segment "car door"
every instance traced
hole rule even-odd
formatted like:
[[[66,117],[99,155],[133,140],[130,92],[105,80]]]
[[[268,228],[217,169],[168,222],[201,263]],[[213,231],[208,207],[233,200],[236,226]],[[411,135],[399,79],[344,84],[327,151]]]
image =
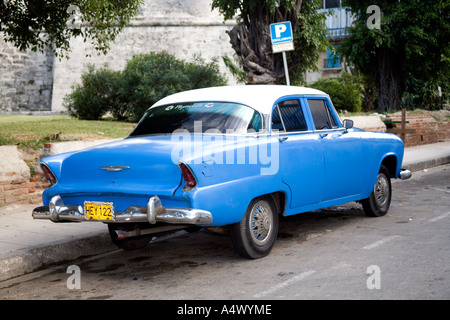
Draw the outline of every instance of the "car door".
[[[357,132],[343,128],[338,118],[335,110],[328,99],[324,97],[320,98],[314,97],[304,99],[309,108],[314,125],[314,135],[321,141],[323,148],[325,166],[325,170],[322,201],[326,201],[353,196],[362,193],[364,154],[363,145],[360,137]]]
[[[320,202],[322,197],[322,187],[324,176],[324,163],[321,139],[310,130],[308,129],[303,109],[298,99],[290,99],[278,102],[272,112],[272,133],[279,133],[279,141],[280,172],[284,183],[288,185],[291,191],[290,201],[287,205],[289,209],[293,209]]]

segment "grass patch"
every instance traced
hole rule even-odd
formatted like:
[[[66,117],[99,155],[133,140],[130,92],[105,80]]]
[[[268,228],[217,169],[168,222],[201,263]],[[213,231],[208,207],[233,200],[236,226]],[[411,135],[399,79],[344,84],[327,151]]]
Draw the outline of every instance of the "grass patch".
[[[32,175],[34,174],[34,166],[39,158],[39,154],[45,143],[62,141],[110,139],[123,138],[127,137],[136,124],[128,122],[124,122],[112,121],[112,119],[106,119],[98,121],[80,120],[67,116],[39,116],[17,115],[2,115],[0,118],[0,145],[17,145],[22,154],[22,158],[29,167]]]
[[[123,138],[127,136],[135,126],[134,123],[106,120],[96,121],[80,120],[67,116],[38,116],[16,115],[5,115],[0,117],[0,145],[16,145],[20,148],[31,148],[37,150],[42,148],[44,143],[51,142],[78,140],[90,140],[112,138]]]

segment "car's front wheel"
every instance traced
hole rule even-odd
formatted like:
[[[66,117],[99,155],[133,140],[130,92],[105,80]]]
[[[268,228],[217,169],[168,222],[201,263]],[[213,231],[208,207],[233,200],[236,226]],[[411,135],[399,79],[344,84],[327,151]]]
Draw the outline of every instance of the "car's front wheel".
[[[234,224],[231,229],[231,236],[233,244],[239,254],[246,258],[255,259],[263,257],[269,254],[274,245],[278,232],[279,218],[273,199],[270,197],[262,197],[253,200],[248,207],[244,216],[241,222]]]
[[[392,194],[392,190],[389,171],[382,165],[377,176],[376,182],[371,194],[368,198],[361,201],[365,214],[370,217],[377,217],[385,215],[389,210]]]

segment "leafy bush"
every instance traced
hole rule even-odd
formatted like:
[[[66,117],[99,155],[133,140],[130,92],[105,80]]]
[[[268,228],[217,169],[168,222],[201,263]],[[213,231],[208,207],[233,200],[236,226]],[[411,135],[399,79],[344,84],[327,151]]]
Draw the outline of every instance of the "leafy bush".
[[[98,119],[109,111],[117,119],[127,119],[135,121],[139,120],[147,109],[153,104],[164,97],[177,92],[204,87],[226,85],[226,79],[220,72],[216,60],[207,63],[199,56],[194,56],[193,62],[184,62],[165,52],[157,53],[153,52],[148,54],[139,54],[131,57],[122,73],[104,69],[95,70],[91,65],[88,72],[82,75],[82,84],[74,86],[74,91],[66,97],[66,105],[70,114],[81,119]]]
[[[113,110],[119,102],[118,88],[120,87],[121,76],[119,72],[110,70],[105,67],[97,70],[93,65],[89,65],[86,73],[82,74],[81,80],[81,84],[77,84],[71,87],[73,91],[64,98],[64,106],[67,108],[70,115],[83,120],[97,120],[99,119],[108,112]]]
[[[148,54],[138,54],[128,61],[123,73],[124,81],[124,88],[123,92],[128,98],[128,109],[133,120],[139,119],[146,110],[153,104],[160,99],[172,93],[183,90],[183,83],[188,83],[188,78],[183,72],[184,63],[165,53],[152,53]]]
[[[172,55],[165,52],[153,53],[136,55],[128,62],[123,74],[125,87],[124,91],[128,98],[130,115],[133,120],[137,120],[141,118],[144,112],[153,104],[164,97],[174,93],[187,90],[212,86],[219,86],[227,84],[224,76],[220,74],[216,60],[208,64],[199,56],[194,56],[194,61],[187,63],[177,59]]]
[[[360,87],[358,83],[353,79],[351,75],[347,74],[343,74],[340,78],[322,78],[311,84],[308,86],[322,91],[323,91],[329,95],[336,109],[341,110],[345,110],[351,112],[357,112],[361,111],[362,99],[362,95],[360,92]]]
[[[448,102],[450,87],[447,82],[440,82],[431,80],[425,81],[411,77],[406,82],[406,89],[402,97],[401,107],[403,107],[412,110],[419,108],[429,110],[437,110],[442,109],[444,104]],[[438,86],[441,87],[441,96],[439,95]]]

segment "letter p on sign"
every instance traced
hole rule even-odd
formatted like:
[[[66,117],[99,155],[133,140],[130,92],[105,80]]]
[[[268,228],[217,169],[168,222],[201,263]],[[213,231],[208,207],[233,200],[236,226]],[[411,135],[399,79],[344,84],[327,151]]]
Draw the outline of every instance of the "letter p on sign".
[[[275,25],[274,28],[275,32],[275,36],[276,38],[280,38],[281,37],[281,33],[285,32],[287,28],[286,25],[282,24],[278,24],[280,25]]]
[[[293,42],[293,37],[292,26],[290,22],[286,21],[287,22],[282,22],[271,24],[270,27],[271,38],[272,44],[284,43],[289,42]]]

